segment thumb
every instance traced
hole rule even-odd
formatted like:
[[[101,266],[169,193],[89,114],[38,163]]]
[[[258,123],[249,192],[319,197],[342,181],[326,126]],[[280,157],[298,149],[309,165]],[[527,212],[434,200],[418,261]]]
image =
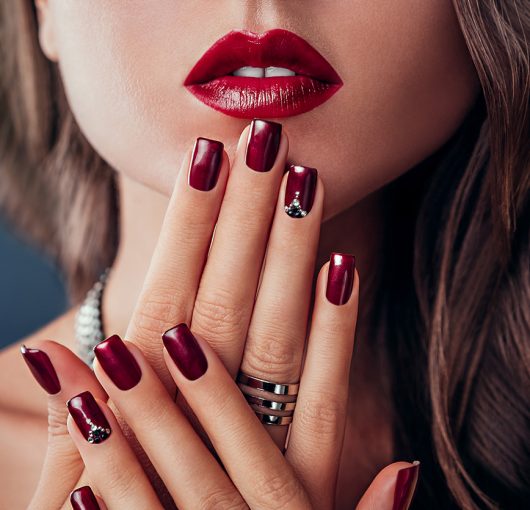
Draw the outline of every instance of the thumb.
[[[95,397],[106,401],[108,397],[89,367],[72,352],[64,346],[50,340],[33,341],[30,346],[22,345],[21,350],[22,356],[36,380],[48,394],[48,447],[39,482],[28,509],[47,508],[60,508],[77,482],[83,470],[84,466],[78,451],[70,437],[66,426],[68,413],[66,401],[85,390],[91,391]]]
[[[415,490],[419,474],[419,469],[420,463],[416,460],[414,463],[398,462],[391,464],[379,472],[363,496],[355,510],[408,510],[410,506]]]

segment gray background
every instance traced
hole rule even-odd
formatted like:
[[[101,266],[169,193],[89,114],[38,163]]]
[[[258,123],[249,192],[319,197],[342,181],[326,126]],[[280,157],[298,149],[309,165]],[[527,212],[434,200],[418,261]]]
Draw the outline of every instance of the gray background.
[[[62,276],[54,265],[36,249],[23,240],[10,226],[0,214],[0,349],[26,336],[65,311],[68,307],[68,302],[64,287],[64,282]]]

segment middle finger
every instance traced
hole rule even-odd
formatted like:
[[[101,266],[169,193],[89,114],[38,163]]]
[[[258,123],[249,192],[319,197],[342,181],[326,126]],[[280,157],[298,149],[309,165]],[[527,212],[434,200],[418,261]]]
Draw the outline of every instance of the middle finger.
[[[234,376],[239,366],[252,311],[262,263],[288,150],[288,140],[279,123],[255,119],[242,132],[228,181],[212,244],[196,297],[191,323],[195,331],[206,339],[221,358],[230,373]]]

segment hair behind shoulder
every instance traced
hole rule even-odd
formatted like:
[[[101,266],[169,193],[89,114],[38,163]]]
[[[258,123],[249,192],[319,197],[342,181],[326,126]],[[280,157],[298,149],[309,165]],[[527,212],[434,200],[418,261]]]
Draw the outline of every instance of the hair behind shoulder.
[[[47,60],[41,51],[37,35],[37,19],[34,4],[29,0],[1,0],[0,9],[0,208],[21,235],[41,248],[64,271],[71,301],[75,303],[81,299],[105,267],[112,264],[118,244],[118,198],[114,171],[104,162],[88,143],[79,129],[67,104],[57,65]]]

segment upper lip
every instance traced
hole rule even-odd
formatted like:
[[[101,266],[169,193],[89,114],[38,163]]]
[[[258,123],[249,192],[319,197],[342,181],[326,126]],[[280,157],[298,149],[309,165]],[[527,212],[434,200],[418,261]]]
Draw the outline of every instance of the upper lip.
[[[292,32],[281,29],[274,29],[261,34],[243,30],[234,30],[219,39],[205,52],[192,69],[185,80],[184,85],[201,84],[231,73],[242,66],[266,67],[271,66],[288,68],[300,75],[305,75],[326,83],[337,84],[342,84],[340,77],[327,60],[312,46],[306,41]]]

